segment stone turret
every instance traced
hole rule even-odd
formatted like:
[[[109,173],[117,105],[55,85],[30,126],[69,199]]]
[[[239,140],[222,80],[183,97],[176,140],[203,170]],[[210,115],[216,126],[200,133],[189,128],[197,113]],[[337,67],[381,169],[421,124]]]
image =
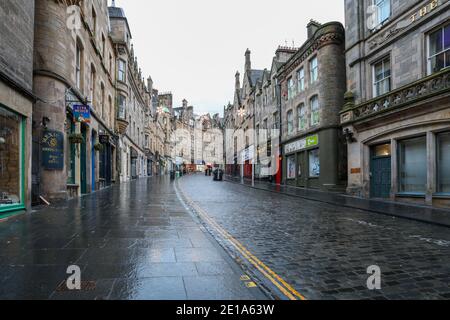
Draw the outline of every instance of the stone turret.
[[[237,71],[235,75],[235,90],[240,90],[241,87],[240,82],[240,73]]]
[[[251,69],[251,52],[248,48],[245,53],[245,71],[250,71]]]

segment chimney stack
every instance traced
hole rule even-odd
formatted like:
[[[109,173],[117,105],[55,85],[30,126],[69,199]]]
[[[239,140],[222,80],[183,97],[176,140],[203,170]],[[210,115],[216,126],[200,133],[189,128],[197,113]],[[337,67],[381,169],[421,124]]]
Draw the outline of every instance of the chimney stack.
[[[309,39],[314,36],[315,32],[321,27],[321,24],[320,23],[316,21],[311,19],[307,26],[307,31],[308,39]]]

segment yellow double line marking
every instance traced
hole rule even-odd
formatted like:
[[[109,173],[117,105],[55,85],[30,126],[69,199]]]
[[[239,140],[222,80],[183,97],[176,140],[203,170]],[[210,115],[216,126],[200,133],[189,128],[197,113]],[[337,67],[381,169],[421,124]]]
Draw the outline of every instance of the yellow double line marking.
[[[278,275],[255,256],[244,246],[239,241],[235,239],[213,219],[200,207],[189,198],[180,188],[180,192],[192,208],[196,210],[200,217],[209,223],[222,237],[230,242],[240,253],[248,261],[282,292],[289,300],[306,300],[305,297],[298,292]]]

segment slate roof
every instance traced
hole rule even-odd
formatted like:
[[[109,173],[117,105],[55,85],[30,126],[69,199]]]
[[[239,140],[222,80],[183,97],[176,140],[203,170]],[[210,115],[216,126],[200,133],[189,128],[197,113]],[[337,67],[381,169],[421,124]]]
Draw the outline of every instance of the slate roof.
[[[126,18],[125,14],[123,9],[119,7],[108,7],[108,12],[110,17],[113,18]]]
[[[264,74],[264,70],[250,70],[250,81],[252,86],[255,86],[258,81],[262,80],[263,74]]]

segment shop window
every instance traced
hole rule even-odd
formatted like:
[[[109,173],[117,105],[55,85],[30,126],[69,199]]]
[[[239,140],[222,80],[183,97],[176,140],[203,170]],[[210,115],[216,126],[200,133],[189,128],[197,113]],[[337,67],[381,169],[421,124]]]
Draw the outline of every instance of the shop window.
[[[377,63],[373,65],[373,83],[374,97],[382,95],[389,92],[391,89],[391,65],[390,58],[388,57]]]
[[[311,150],[308,155],[309,159],[309,174],[310,178],[318,178],[320,175],[320,164],[319,149],[313,149],[315,150]]]
[[[16,207],[23,204],[23,161],[22,147],[23,145],[23,131],[22,120],[20,116],[0,106],[0,212]]]
[[[312,126],[317,125],[320,123],[320,109],[318,96],[314,96],[310,99],[311,113],[311,124]]]
[[[427,160],[426,137],[420,137],[399,142],[399,184],[401,193],[425,194],[427,181]]]
[[[450,67],[450,24],[434,32],[429,35],[429,46],[428,69],[430,74],[437,72],[447,67]]]
[[[295,156],[291,156],[287,158],[287,179],[291,180],[296,178],[296,165]]]
[[[75,184],[75,171],[76,165],[75,167],[76,151],[76,145],[72,144],[67,141],[68,149],[67,165],[68,170],[67,175],[67,183],[72,185]],[[75,124],[71,115],[69,114],[68,113],[66,120],[66,136],[70,136],[68,135],[75,133]]]
[[[437,191],[440,193],[450,194],[450,131],[449,133],[439,134],[437,139],[438,155],[437,160],[438,158],[437,169],[437,176],[438,182]]]

